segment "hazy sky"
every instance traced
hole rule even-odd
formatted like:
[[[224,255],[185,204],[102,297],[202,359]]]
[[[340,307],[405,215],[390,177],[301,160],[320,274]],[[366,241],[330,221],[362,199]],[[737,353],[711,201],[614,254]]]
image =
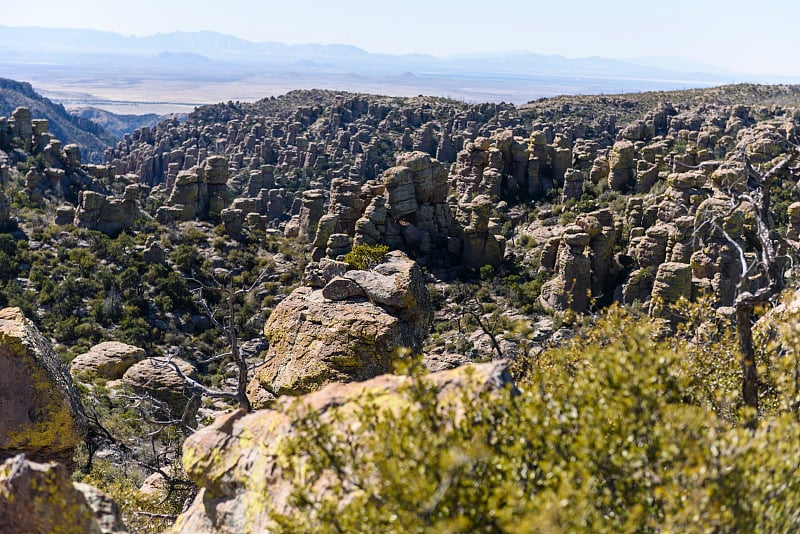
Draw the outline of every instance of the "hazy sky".
[[[652,56],[678,57],[739,72],[800,76],[800,1],[792,0],[552,0],[399,0],[390,2],[347,0],[143,0],[123,1],[93,0],[31,0],[3,2],[0,24],[15,26],[34,26],[101,29],[127,34],[146,35],[160,32],[210,30],[231,34],[253,41],[279,41],[289,43],[349,43],[373,52],[400,53],[420,52],[442,56],[461,53],[517,51],[565,55],[569,57],[598,56],[623,59]]]

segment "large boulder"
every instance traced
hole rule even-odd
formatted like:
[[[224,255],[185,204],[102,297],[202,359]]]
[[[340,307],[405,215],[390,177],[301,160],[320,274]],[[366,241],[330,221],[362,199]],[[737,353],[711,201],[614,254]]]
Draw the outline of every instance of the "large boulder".
[[[304,411],[315,410],[324,422],[337,415],[345,426],[356,402],[369,396],[371,402],[378,406],[377,414],[384,408],[400,408],[403,402],[410,402],[399,391],[413,379],[403,376],[384,375],[365,382],[349,384],[331,384],[298,400],[291,397],[279,398],[272,408],[248,414],[241,410],[221,417],[212,425],[193,434],[184,443],[183,464],[188,476],[202,488],[190,508],[178,518],[171,532],[213,533],[270,532],[275,528],[270,521],[270,508],[284,513],[288,505],[292,483],[281,462],[280,452],[287,439],[295,435],[298,419]],[[511,380],[505,360],[468,366],[429,375],[427,379],[438,389],[438,402],[458,403],[465,388],[497,395],[510,394]],[[318,484],[310,491],[325,491]]]
[[[103,342],[92,347],[88,352],[81,354],[74,358],[70,365],[70,371],[75,376],[82,375],[112,380],[120,379],[129,368],[143,358],[145,353],[143,349],[120,342]]]
[[[23,453],[5,461],[0,467],[0,532],[7,534],[47,534],[52,533],[75,534],[93,534],[120,533],[125,530],[119,518],[118,508],[104,495],[94,488],[84,485],[79,488],[71,482],[68,470],[62,465],[55,463],[42,464],[28,461]],[[87,492],[91,496],[92,502],[86,496]]]
[[[418,351],[432,324],[433,314],[428,291],[420,267],[401,252],[394,251],[387,254],[383,262],[369,271],[349,270],[340,277],[328,280],[326,286],[319,290],[308,287],[298,288],[275,308],[265,325],[264,333],[271,344],[263,365],[249,385],[250,400],[257,406],[273,396],[285,394],[301,394],[316,390],[330,382],[364,380],[390,371],[403,348]]]
[[[58,461],[71,466],[75,447],[82,442],[87,430],[87,423],[77,389],[69,373],[49,343],[30,320],[26,319],[19,308],[5,308],[0,311],[0,458],[7,458],[23,452],[36,461]]]
[[[159,414],[163,417],[179,418],[185,421],[192,421],[199,407],[199,400],[193,395],[190,387],[171,365],[163,361],[155,359],[146,359],[132,365],[123,375],[123,382],[134,390],[138,394],[150,396],[168,406],[170,412]],[[174,357],[171,362],[175,364],[185,376],[196,379],[197,375],[195,369],[189,362]]]

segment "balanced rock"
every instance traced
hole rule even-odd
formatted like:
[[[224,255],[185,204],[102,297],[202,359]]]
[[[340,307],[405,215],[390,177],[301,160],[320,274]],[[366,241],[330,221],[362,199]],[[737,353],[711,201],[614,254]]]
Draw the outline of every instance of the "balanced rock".
[[[340,277],[332,277],[321,291],[306,286],[298,288],[277,306],[265,324],[264,333],[270,344],[263,367],[257,372],[247,390],[255,406],[265,399],[284,394],[301,394],[316,390],[329,382],[364,380],[389,371],[403,348],[418,351],[432,324],[433,312],[423,274],[418,265],[401,252],[393,251],[386,255],[384,262],[369,271],[349,270]]]

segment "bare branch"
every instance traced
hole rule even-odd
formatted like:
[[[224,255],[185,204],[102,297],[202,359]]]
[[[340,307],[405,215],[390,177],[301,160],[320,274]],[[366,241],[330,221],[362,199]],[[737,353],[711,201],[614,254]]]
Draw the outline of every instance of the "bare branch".
[[[157,359],[153,359],[154,364],[164,367],[170,367],[175,371],[188,387],[206,396],[213,398],[218,398],[237,401],[237,395],[234,393],[223,391],[210,389],[197,381],[186,375],[175,362],[170,359],[165,360]]]
[[[233,356],[232,352],[226,352],[207,358],[198,357],[197,360],[199,363],[204,364],[220,361]]]

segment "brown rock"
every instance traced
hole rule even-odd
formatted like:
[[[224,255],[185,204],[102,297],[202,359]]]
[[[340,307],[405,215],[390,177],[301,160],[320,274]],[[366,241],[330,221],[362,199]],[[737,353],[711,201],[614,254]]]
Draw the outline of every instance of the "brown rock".
[[[143,349],[119,342],[104,342],[94,346],[87,352],[77,356],[70,364],[70,372],[74,375],[83,374],[111,380],[121,379],[128,368],[143,358],[145,353]]]
[[[73,483],[74,488],[83,494],[90,508],[94,513],[96,521],[100,529],[103,534],[123,534],[126,529],[121,518],[121,512],[119,506],[105,493],[90,485],[82,483]]]
[[[23,453],[5,461],[0,467],[0,531],[6,534],[46,534],[53,533],[76,534],[101,534],[101,530],[95,519],[95,514],[83,494],[71,484],[68,471],[64,466],[56,463],[43,464],[26,460]]]
[[[611,189],[617,191],[622,191],[633,181],[635,174],[636,166],[634,158],[634,145],[629,141],[623,140],[615,143],[609,155],[609,167],[608,184]]]
[[[363,380],[390,371],[393,363],[398,357],[398,349],[407,348],[417,352],[428,333],[433,319],[433,312],[424,278],[418,266],[398,250],[388,253],[385,260],[371,271],[347,271],[343,277],[354,286],[348,286],[347,292],[358,287],[371,302],[333,301],[328,296],[335,296],[333,289],[317,291],[304,286],[296,290],[275,308],[263,329],[270,344],[264,366],[257,373],[248,390],[251,399],[258,399],[260,389],[272,395],[307,393],[318,389],[329,382]]]
[[[7,458],[23,452],[36,461],[58,461],[71,466],[75,447],[82,442],[86,432],[86,420],[77,389],[68,371],[45,338],[17,307],[0,309],[0,458]]]
[[[133,388],[137,393],[149,395],[159,401],[166,403],[169,407],[170,413],[161,415],[192,420],[199,406],[193,398],[191,390],[177,372],[168,365],[155,359],[146,359],[132,365],[123,375],[123,382]],[[193,366],[184,360],[173,357],[172,361],[177,364],[185,375],[192,378],[196,378],[196,372]]]
[[[344,416],[345,424],[354,404],[367,396],[379,407],[398,407],[407,401],[398,391],[412,379],[408,377],[385,375],[364,382],[349,384],[330,384],[321,390],[302,397],[299,406],[295,398],[280,398],[271,408],[247,414],[240,410],[220,418],[212,425],[193,434],[184,443],[183,465],[188,475],[202,488],[191,507],[178,518],[171,532],[213,533],[266,532],[273,530],[270,518],[270,508],[283,513],[289,505],[289,491],[293,482],[283,470],[279,454],[282,443],[295,432],[296,420],[304,410],[315,410],[325,422],[335,415]],[[451,401],[458,403],[465,388],[497,395],[512,394],[508,387],[512,384],[506,361],[497,361],[484,364],[463,366],[457,369],[428,375],[427,379],[437,388],[439,402]],[[314,491],[324,491],[324,487],[315,485]]]

